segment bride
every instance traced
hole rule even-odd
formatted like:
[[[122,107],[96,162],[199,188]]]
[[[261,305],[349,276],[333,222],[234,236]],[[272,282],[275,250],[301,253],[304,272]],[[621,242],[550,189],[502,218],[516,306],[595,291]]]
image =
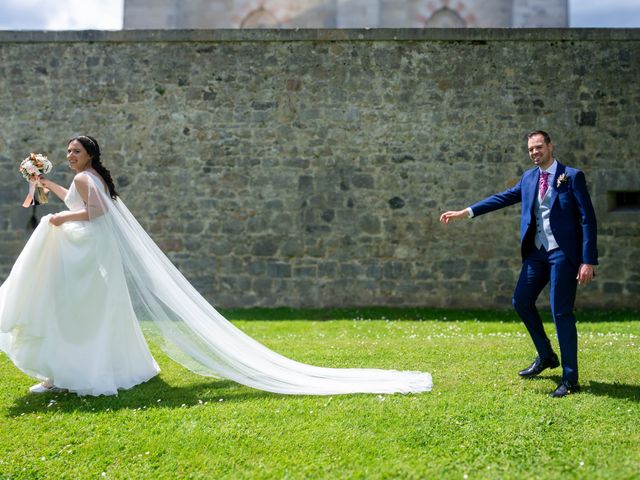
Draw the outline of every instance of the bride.
[[[31,394],[67,390],[82,395],[112,395],[146,381],[158,374],[160,370],[149,350],[142,331],[172,358],[198,374],[226,378],[257,389],[286,394],[402,393],[431,391],[432,381],[430,373],[392,370],[323,368],[297,362],[282,356],[259,343],[231,324],[202,297],[153,242],[119,198],[109,171],[101,162],[99,144],[93,137],[79,136],[70,140],[67,147],[67,161],[76,174],[69,190],[41,176],[39,182],[64,201],[69,210],[43,217],[18,258],[5,282],[0,287],[0,347],[21,371],[42,381],[30,388]]]

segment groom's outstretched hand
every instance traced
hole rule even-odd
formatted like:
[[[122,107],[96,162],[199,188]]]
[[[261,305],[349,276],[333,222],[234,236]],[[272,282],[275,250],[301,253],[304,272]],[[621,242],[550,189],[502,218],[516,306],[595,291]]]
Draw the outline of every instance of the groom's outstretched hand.
[[[469,218],[469,213],[468,209],[464,209],[457,211],[448,211],[441,214],[440,218],[440,222],[447,224],[452,221],[467,218]]]

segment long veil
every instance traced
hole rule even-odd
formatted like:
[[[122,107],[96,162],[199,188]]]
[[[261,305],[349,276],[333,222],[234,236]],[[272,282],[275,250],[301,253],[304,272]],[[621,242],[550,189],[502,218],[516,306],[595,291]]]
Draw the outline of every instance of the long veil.
[[[144,332],[173,359],[197,374],[225,378],[258,389],[277,393],[323,395],[327,394],[417,392],[430,391],[432,387],[431,374],[424,372],[347,368],[324,368],[293,361],[269,349],[238,329],[205,300],[170,261],[144,230],[120,199],[113,200],[105,193],[101,180],[89,173],[90,183],[87,207],[96,235],[96,254],[99,260],[105,258],[104,268],[108,268],[106,259],[118,254],[121,258],[127,285],[133,306]],[[108,271],[105,275],[108,284]]]

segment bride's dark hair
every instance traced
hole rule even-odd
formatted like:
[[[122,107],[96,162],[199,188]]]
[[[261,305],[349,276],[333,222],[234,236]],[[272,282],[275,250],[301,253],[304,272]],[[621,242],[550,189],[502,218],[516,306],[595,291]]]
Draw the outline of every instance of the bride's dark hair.
[[[100,148],[96,139],[90,136],[85,135],[81,135],[72,138],[68,141],[67,145],[75,140],[81,143],[91,158],[91,166],[105,181],[109,190],[110,196],[114,199],[116,199],[118,195],[110,171],[102,164],[100,156]]]

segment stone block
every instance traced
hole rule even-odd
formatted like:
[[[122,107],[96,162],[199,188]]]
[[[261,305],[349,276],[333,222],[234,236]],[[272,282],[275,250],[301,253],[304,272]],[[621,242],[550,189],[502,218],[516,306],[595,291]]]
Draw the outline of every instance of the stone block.
[[[301,266],[293,266],[293,277],[303,277],[312,278],[316,277],[317,273],[317,265],[305,265]]]
[[[333,261],[321,261],[318,265],[318,277],[335,278],[337,271],[337,263]]]
[[[291,277],[291,266],[289,263],[279,262],[267,262],[266,267],[266,272],[269,277],[274,278],[287,278]]]
[[[304,252],[304,246],[302,242],[298,239],[292,238],[288,238],[283,241],[280,245],[280,253],[283,257],[288,258],[294,258],[301,257]]]
[[[298,182],[298,190],[302,192],[309,193],[313,191],[313,176],[303,175],[299,177]]]
[[[366,214],[361,217],[358,222],[358,226],[361,231],[368,234],[379,234],[381,231],[381,227],[379,218],[373,214]]]
[[[253,254],[257,256],[265,256],[269,257],[274,256],[278,252],[279,244],[275,239],[267,238],[259,239],[254,243],[253,250]]]
[[[354,174],[351,178],[351,183],[355,188],[370,189],[374,188],[375,184],[374,177],[369,174]]]

